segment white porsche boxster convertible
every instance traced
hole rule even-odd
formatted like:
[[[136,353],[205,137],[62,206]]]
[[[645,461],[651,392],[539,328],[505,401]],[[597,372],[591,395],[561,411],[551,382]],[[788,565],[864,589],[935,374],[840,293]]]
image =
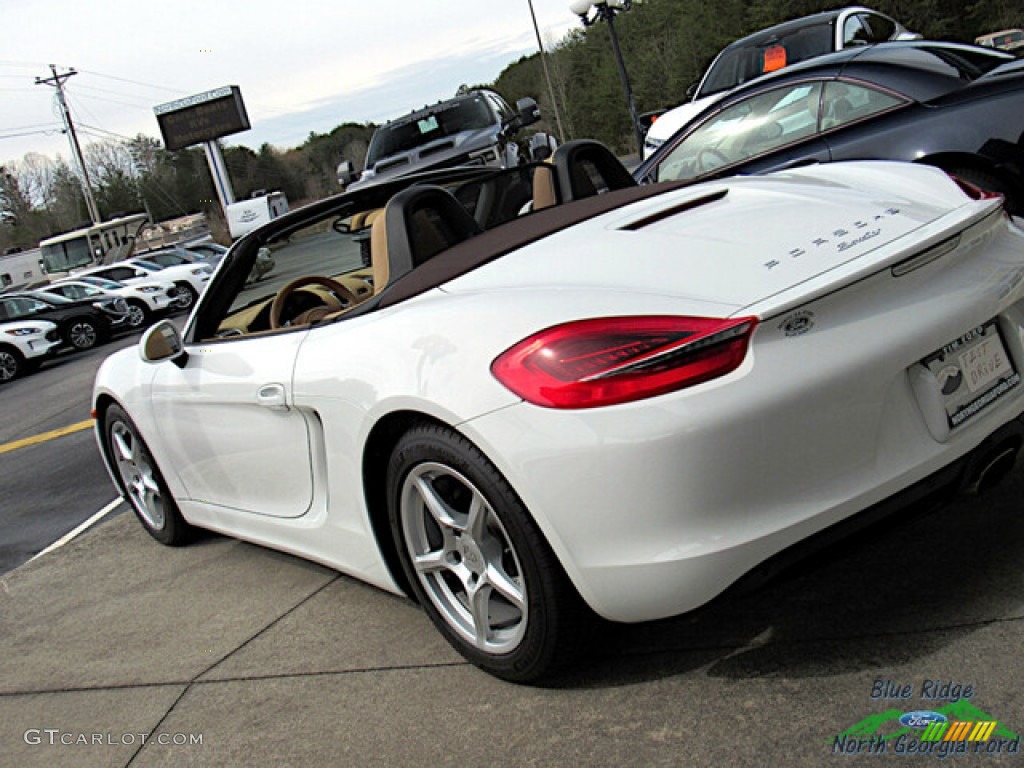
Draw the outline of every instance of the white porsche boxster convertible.
[[[167,321],[152,327],[137,348],[113,354],[98,372],[94,395],[98,442],[112,477],[150,534],[165,545],[183,544],[201,527],[315,560],[379,587],[416,598],[448,641],[474,664],[506,680],[536,681],[572,659],[589,617],[634,623],[687,612],[713,598],[746,573],[895,506],[919,491],[986,486],[1011,469],[1024,434],[1024,231],[1004,213],[1000,198],[927,167],[873,162],[826,165],[689,186],[677,183],[639,187],[605,147],[585,140],[563,145],[549,162],[506,170],[462,168],[363,188],[292,212],[245,237],[229,253],[181,333]],[[258,284],[245,282],[261,247],[271,250],[277,268]]]

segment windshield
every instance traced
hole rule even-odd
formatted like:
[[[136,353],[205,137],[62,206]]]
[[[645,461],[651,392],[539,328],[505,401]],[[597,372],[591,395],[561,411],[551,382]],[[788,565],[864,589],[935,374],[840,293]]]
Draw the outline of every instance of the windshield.
[[[383,158],[411,150],[419,146],[466,131],[486,128],[497,123],[488,107],[483,96],[476,95],[441,105],[435,110],[422,114],[415,119],[409,119],[381,126],[374,134],[368,151],[366,165],[370,167]]]
[[[123,284],[115,281],[97,277],[89,277],[88,276],[80,278],[81,281],[101,288],[106,290],[110,290],[122,288]]]
[[[832,52],[834,48],[832,25],[826,22],[810,26],[802,27],[786,34],[753,40],[748,43],[727,48],[712,64],[695,98],[700,98],[731,89],[762,75],[789,65]]]
[[[76,238],[41,247],[41,252],[44,272],[49,273],[67,272],[71,269],[90,265],[94,262],[87,237]]]
[[[59,294],[53,293],[47,291],[42,295],[37,295],[33,297],[53,305],[74,303],[72,300]]]
[[[163,265],[158,264],[145,260],[140,259],[132,262],[134,264],[148,270],[155,271],[159,271],[165,268]]]

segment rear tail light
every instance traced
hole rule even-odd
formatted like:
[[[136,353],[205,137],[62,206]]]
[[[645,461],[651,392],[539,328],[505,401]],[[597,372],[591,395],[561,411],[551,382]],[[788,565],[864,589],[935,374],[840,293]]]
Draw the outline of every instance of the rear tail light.
[[[947,174],[969,198],[976,201],[981,200],[1003,198],[1004,196],[1000,193],[980,187],[953,174]]]
[[[617,317],[582,320],[548,328],[518,343],[496,358],[491,367],[492,374],[507,388],[531,404],[561,409],[591,408],[638,400],[696,385],[724,375],[736,369],[743,362],[757,319],[752,317],[729,319],[669,316]]]

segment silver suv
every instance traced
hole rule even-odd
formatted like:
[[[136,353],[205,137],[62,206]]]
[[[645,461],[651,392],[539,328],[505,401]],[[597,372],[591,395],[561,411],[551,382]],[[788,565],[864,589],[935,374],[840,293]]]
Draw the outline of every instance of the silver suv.
[[[349,189],[382,180],[438,168],[469,165],[512,167],[527,160],[544,159],[552,141],[545,136],[538,142],[535,136],[528,147],[521,147],[514,139],[520,129],[539,120],[540,114],[536,102],[529,98],[519,99],[514,112],[499,94],[488,90],[473,90],[385,123],[376,130],[369,144],[364,169],[357,181],[350,163],[344,162],[338,168],[339,183]]]

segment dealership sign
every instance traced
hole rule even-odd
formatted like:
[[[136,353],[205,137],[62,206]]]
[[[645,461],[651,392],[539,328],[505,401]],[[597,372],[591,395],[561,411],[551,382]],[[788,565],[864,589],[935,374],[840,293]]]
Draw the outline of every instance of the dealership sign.
[[[166,148],[170,150],[178,150],[195,144],[212,141],[221,137],[247,130],[251,127],[238,86],[225,86],[220,88],[156,106],[154,109]]]

